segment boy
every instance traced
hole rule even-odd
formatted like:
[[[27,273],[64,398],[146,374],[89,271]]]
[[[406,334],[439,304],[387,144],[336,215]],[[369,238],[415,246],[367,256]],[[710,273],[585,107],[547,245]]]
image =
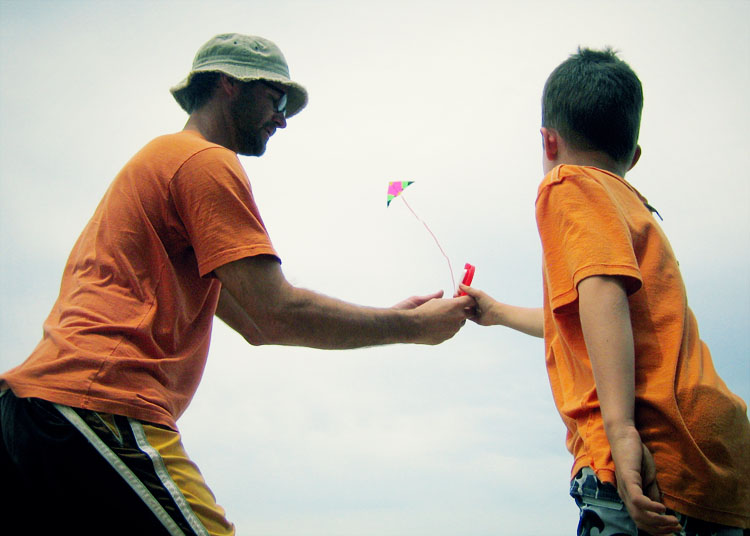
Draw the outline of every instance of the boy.
[[[641,84],[634,72],[610,50],[579,50],[550,74],[543,91],[543,156],[545,176],[537,192],[536,217],[543,250],[544,306],[534,310],[501,304],[479,290],[461,286],[478,303],[475,320],[479,325],[504,325],[545,339],[546,361],[555,403],[567,428],[567,448],[573,455],[571,493],[580,509],[579,535],[638,534],[638,528],[653,534],[743,535],[743,528],[750,528],[750,427],[744,402],[730,391],[716,373],[707,347],[699,338],[696,321],[689,307],[676,259],[645,198],[623,179],[627,171],[637,164],[641,151],[637,143],[643,98]]]

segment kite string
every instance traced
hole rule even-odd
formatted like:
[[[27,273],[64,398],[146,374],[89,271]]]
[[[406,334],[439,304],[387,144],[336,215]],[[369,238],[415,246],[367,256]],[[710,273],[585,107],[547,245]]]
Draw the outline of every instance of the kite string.
[[[453,287],[454,295],[456,294],[455,279],[452,268],[450,260],[448,256],[443,249],[435,235],[429,227],[416,213],[410,206],[407,201],[403,193],[398,197],[400,197],[404,202],[407,207],[417,220],[421,222],[433,238],[443,256],[444,256],[448,264],[449,269],[452,283]]]

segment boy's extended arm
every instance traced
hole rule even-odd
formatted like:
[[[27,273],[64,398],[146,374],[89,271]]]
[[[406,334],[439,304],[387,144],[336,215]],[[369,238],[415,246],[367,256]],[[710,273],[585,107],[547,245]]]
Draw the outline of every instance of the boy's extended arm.
[[[634,421],[635,387],[634,346],[628,299],[623,283],[619,278],[606,276],[593,276],[583,280],[578,284],[579,310],[582,330],[593,371],[605,429],[615,465],[618,491],[630,514],[638,527],[653,534],[671,534],[680,530],[677,518],[665,514],[666,508],[660,502],[660,494],[656,482],[654,461],[650,453],[641,440]]]
[[[354,305],[307,290],[295,287],[287,282],[276,259],[269,256],[247,257],[215,269],[216,275],[222,283],[222,293],[217,314],[252,344],[271,344],[304,346],[327,349],[342,349],[393,343],[411,343],[436,344],[453,336],[465,322],[468,308],[475,303],[469,296],[451,299],[435,299],[422,303],[421,299],[406,300],[393,308],[377,308]]]
[[[482,326],[501,325],[540,338],[544,337],[543,328],[543,308],[528,308],[509,305],[495,300],[484,292],[476,288],[460,285],[460,288],[475,300],[476,306],[471,320]]]

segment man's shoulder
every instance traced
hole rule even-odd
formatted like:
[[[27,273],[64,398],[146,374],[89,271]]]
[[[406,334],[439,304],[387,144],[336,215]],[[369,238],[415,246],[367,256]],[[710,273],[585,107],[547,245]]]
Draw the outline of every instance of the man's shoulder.
[[[193,153],[207,149],[215,149],[232,154],[234,153],[222,146],[207,140],[198,132],[189,130],[184,130],[178,132],[162,135],[155,138],[146,145],[143,149],[150,149],[165,150],[169,151]]]
[[[234,152],[218,144],[208,141],[196,131],[182,131],[163,135],[150,140],[135,156],[130,163],[140,169],[143,165],[149,169],[166,175],[171,176],[186,165],[190,167],[193,163],[199,167],[214,163],[234,168],[240,166],[237,156]]]

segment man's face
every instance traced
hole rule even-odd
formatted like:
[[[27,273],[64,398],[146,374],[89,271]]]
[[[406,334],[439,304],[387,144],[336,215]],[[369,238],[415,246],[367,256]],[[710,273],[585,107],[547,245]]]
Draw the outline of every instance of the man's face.
[[[250,82],[242,85],[240,92],[231,104],[232,119],[234,123],[238,153],[247,156],[260,156],[265,152],[267,142],[277,128],[285,128],[286,120],[283,112],[277,110],[285,94],[282,89],[265,82]]]

